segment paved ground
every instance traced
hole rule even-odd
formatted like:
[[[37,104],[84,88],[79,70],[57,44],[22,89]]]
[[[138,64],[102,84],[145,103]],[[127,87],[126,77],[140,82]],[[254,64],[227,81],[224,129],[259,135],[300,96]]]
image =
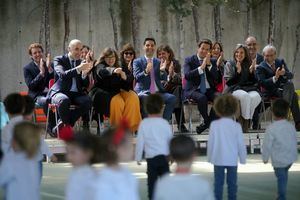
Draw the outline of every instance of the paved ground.
[[[243,200],[271,200],[275,199],[276,193],[276,181],[271,164],[264,165],[261,161],[260,155],[256,154],[254,155],[248,155],[247,165],[240,165],[238,171],[239,171],[238,178],[239,187],[238,190],[238,199]],[[44,163],[44,175],[42,183],[41,194],[43,200],[53,200],[64,199],[64,189],[67,178],[71,168],[70,163],[60,163],[52,164]],[[291,167],[289,174],[288,192],[288,200],[300,200],[300,160]],[[138,179],[140,183],[140,192],[142,199],[147,199],[146,178],[145,169],[146,171],[146,165],[145,161],[141,166],[136,165],[135,161],[130,163],[124,163],[134,174]],[[212,174],[213,166],[206,162],[206,156],[198,156],[193,167],[193,173],[200,174],[204,177],[212,184],[213,172]],[[101,168],[101,165],[96,165],[97,168]],[[175,168],[173,164],[171,168]],[[225,192],[224,196],[226,196]]]

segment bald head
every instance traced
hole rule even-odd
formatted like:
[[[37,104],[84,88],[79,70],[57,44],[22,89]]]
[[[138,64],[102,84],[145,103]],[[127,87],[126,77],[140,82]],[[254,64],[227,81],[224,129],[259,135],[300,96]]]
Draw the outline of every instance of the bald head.
[[[83,46],[81,41],[77,39],[72,39],[74,40],[71,40],[68,47],[69,55],[71,58],[76,60],[80,59],[81,52],[82,46]]]
[[[247,47],[249,50],[249,52],[251,59],[254,59],[256,56],[258,50],[258,46],[256,38],[253,36],[249,36],[245,41],[245,43]]]

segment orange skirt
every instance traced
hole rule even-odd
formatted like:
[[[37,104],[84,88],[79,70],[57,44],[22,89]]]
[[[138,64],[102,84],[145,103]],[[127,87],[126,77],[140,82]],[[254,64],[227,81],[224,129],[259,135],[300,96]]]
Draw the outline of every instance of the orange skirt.
[[[138,96],[134,91],[130,90],[131,91],[122,91],[111,99],[110,106],[110,124],[114,126],[118,126],[120,120],[124,118],[128,120],[130,131],[134,132],[137,131],[139,125],[141,121],[140,104]]]

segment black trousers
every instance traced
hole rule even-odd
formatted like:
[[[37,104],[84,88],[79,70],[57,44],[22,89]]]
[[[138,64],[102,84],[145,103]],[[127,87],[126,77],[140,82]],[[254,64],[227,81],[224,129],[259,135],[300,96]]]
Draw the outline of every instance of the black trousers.
[[[196,102],[197,102],[198,106],[198,109],[204,120],[205,125],[209,125],[211,121],[215,120],[217,117],[215,113],[213,107],[211,110],[208,116],[208,101],[212,101],[213,103],[214,99],[221,93],[218,93],[211,89],[207,89],[206,93],[205,94],[199,93],[201,92],[197,90],[191,93],[190,98]]]
[[[75,122],[82,116],[84,116],[88,114],[90,110],[91,106],[91,100],[89,96],[81,93],[75,92],[69,92],[65,93],[59,93],[55,94],[52,98],[52,103],[58,104],[58,111],[60,118],[64,124],[74,126]],[[74,105],[73,104],[77,106],[74,110],[70,110],[70,105]]]
[[[159,155],[152,158],[146,159],[147,163],[147,170],[148,180],[147,178],[148,186],[148,196],[150,200],[152,200],[154,191],[154,187],[157,180],[157,179],[165,174],[170,172],[169,167],[168,160],[166,156],[164,155]]]

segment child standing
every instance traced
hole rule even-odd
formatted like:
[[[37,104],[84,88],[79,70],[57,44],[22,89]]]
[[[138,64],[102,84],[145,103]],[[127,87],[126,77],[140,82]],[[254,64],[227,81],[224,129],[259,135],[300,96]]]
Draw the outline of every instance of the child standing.
[[[38,165],[35,158],[40,145],[40,135],[42,130],[37,126],[29,122],[21,122],[16,124],[13,130],[12,142],[11,146],[11,150],[5,154],[0,167],[0,186],[5,189],[5,199],[10,200],[22,199],[23,200],[36,200],[40,199],[40,187]]]
[[[230,94],[227,94],[222,96],[218,97],[214,103],[214,108],[216,112],[220,119],[216,120],[212,122],[210,127],[207,151],[208,162],[212,163],[214,166],[214,192],[216,200],[219,200],[223,198],[223,189],[225,174],[225,168],[227,173],[228,198],[228,199],[233,200],[237,199],[237,171],[238,157],[241,164],[246,164],[246,147],[244,141],[242,129],[240,124],[236,122],[232,119],[235,115],[238,109],[238,100]]]
[[[24,108],[24,99],[20,94],[16,93],[12,93],[7,96],[4,101],[5,110],[8,115],[10,120],[7,125],[4,126],[2,130],[1,137],[1,147],[4,155],[10,150],[13,133],[13,129],[15,125],[19,122],[23,121],[23,116],[22,116]]]
[[[174,176],[166,175],[159,180],[156,185],[155,189],[154,200],[172,200],[174,199],[179,200],[196,200],[200,199],[207,200],[213,200],[214,198],[211,188],[208,182],[198,176],[191,175],[191,167],[194,159],[195,153],[195,143],[192,138],[185,135],[180,135],[173,138],[170,143],[170,154],[172,159],[176,162],[177,166],[176,171]]]
[[[121,122],[121,125],[116,129],[111,128],[106,130],[101,138],[100,149],[100,161],[105,163],[105,167],[100,170],[97,183],[97,193],[96,200],[138,200],[139,198],[138,188],[138,184],[136,179],[128,169],[119,164],[121,162],[127,162],[133,160],[133,149],[132,138],[130,133],[127,129],[128,126]]]
[[[95,199],[96,170],[90,165],[95,163],[97,159],[96,149],[97,145],[98,137],[87,132],[79,132],[74,134],[69,138],[65,138],[66,146],[66,154],[67,160],[74,166],[69,176],[68,181],[66,187],[66,200],[82,200],[87,199],[91,200]]]
[[[149,199],[152,199],[153,192],[155,183],[158,178],[167,173],[169,173],[169,166],[168,162],[169,150],[169,143],[172,137],[172,132],[171,128],[169,124],[166,120],[162,118],[162,112],[164,103],[162,97],[158,94],[151,94],[146,98],[145,107],[148,114],[147,118],[143,119],[139,127],[136,145],[136,151],[135,158],[138,163],[139,164],[142,159],[143,152],[145,152],[145,157],[147,162],[148,188],[148,195]]]
[[[278,200],[286,200],[286,191],[288,179],[288,171],[291,166],[297,159],[298,154],[297,149],[297,135],[295,128],[291,123],[287,121],[287,118],[289,110],[289,103],[283,99],[278,99],[273,103],[272,112],[275,120],[266,130],[266,134],[263,142],[262,151],[262,159],[265,164],[268,163],[269,157],[271,157],[272,165],[274,169],[277,180]]]
[[[39,162],[40,176],[40,180],[42,179],[43,171],[43,163],[44,155],[46,155],[51,162],[56,162],[57,160],[56,156],[52,153],[44,139],[43,135],[41,133],[40,137],[41,139],[41,143],[40,148],[37,155],[37,161]],[[35,105],[34,101],[30,96],[26,95],[24,97],[23,95],[24,101],[23,118],[28,121],[32,121],[32,118],[35,107]]]

